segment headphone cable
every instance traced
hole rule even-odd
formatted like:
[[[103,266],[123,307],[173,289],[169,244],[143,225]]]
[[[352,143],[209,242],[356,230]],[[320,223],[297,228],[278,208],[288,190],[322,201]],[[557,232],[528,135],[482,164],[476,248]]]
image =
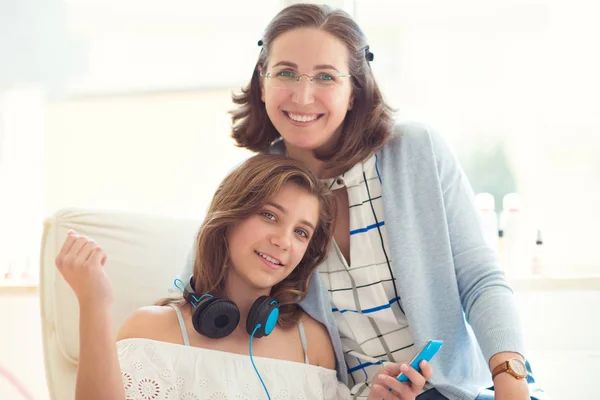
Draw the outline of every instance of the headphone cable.
[[[249,347],[249,353],[251,362],[258,377],[266,393],[269,400],[271,400],[270,396],[265,384],[260,375],[260,374],[257,369],[253,359],[252,350],[252,342],[255,332],[262,326],[259,322],[254,329],[250,338]]]

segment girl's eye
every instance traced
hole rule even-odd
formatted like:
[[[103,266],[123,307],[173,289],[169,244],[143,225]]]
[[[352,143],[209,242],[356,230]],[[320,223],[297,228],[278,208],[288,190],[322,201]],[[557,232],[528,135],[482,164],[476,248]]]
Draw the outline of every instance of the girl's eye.
[[[307,238],[309,237],[308,233],[305,230],[301,229],[296,229],[296,231],[299,235],[304,237]]]
[[[275,216],[272,213],[268,212],[262,212],[262,215],[266,218],[271,220],[275,220]]]

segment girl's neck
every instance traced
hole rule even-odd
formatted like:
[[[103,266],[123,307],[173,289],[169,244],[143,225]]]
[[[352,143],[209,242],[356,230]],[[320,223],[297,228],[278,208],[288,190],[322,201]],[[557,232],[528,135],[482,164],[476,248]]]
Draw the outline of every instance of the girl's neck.
[[[240,320],[234,333],[242,334],[242,336],[247,335],[246,328],[247,317],[248,317],[250,310],[256,300],[261,296],[267,296],[270,294],[270,290],[259,290],[252,288],[250,288],[246,285],[237,285],[230,280],[224,292],[221,296],[234,302],[238,307],[240,314]]]

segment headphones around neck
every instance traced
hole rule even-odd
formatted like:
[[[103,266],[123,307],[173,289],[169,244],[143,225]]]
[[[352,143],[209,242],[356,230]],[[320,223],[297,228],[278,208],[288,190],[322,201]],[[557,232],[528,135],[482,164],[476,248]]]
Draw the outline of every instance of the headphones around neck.
[[[194,289],[194,283],[192,274],[187,285],[179,279],[175,279],[174,285],[183,292],[184,299],[194,307],[192,318],[194,329],[202,335],[215,339],[222,338],[232,333],[236,328],[240,319],[240,313],[236,304],[231,299],[214,297],[210,294],[205,294],[198,297]],[[252,365],[266,393],[269,400],[271,399],[268,391],[253,360],[252,349],[252,341],[254,337],[258,338],[269,335],[276,326],[279,316],[279,303],[274,299],[268,296],[260,296],[253,304],[247,317],[246,330],[250,336],[249,347],[249,354]]]
[[[225,337],[232,333],[238,325],[240,318],[240,313],[238,307],[232,300],[225,298],[219,298],[209,294],[198,296],[194,289],[193,275],[182,291],[184,299],[194,307],[192,318],[194,329],[203,336],[216,339]],[[269,335],[275,327],[279,316],[279,303],[274,299],[268,296],[260,296],[253,304],[247,317],[246,330],[249,335],[258,338]],[[175,285],[179,288],[177,284],[181,280],[176,280]]]

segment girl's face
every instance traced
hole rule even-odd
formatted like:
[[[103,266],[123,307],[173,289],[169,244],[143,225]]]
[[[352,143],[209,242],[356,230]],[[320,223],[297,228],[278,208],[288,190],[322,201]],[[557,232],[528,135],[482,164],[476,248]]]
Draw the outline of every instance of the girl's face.
[[[271,45],[268,63],[262,72],[261,85],[262,99],[266,106],[266,111],[274,126],[283,138],[287,146],[305,150],[329,149],[337,143],[347,111],[352,107],[353,98],[351,77],[339,77],[349,74],[349,53],[344,43],[329,33],[313,28],[300,28],[286,32],[275,39]],[[315,77],[312,84],[306,76],[302,76],[299,82],[289,78],[304,74]]]
[[[297,266],[303,258],[318,222],[319,212],[319,204],[317,198],[295,184],[288,183],[268,202],[254,215],[248,217],[237,224],[230,230],[227,237],[231,261],[231,268],[228,278],[228,285],[240,286],[262,291],[271,288],[286,278]]]

